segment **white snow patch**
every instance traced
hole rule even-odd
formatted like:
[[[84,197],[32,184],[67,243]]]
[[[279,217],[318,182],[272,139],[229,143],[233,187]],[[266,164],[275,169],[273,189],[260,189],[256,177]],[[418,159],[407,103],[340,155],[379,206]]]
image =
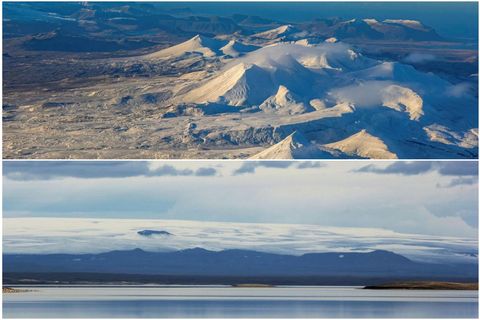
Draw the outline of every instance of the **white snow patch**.
[[[384,23],[395,24],[399,24],[409,28],[418,30],[422,31],[426,31],[426,29],[421,22],[416,20],[396,19],[387,19],[383,21]]]

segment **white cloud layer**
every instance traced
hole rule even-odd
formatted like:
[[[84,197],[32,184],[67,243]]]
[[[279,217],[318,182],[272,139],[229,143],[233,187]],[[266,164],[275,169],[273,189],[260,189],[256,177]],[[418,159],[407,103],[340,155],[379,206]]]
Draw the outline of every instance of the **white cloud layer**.
[[[402,233],[412,233],[439,236],[478,237],[478,178],[476,170],[470,162],[382,162],[358,161],[323,161],[319,167],[317,163],[295,162],[257,162],[231,161],[226,162],[210,161],[160,161],[156,162],[132,162],[105,170],[92,164],[78,164],[61,168],[62,175],[58,176],[55,166],[31,168],[26,164],[13,166],[7,165],[7,174],[28,177],[32,176],[36,179],[16,179],[4,178],[4,217],[27,217],[156,219],[264,223],[297,223],[337,227],[361,227],[386,229]],[[159,174],[169,167],[168,175]],[[144,173],[155,171],[158,175]]]
[[[476,261],[477,241],[470,238],[429,236],[414,234],[405,234],[377,228],[345,228],[300,224],[272,224],[188,221],[171,220],[116,219],[4,218],[4,227],[3,249],[5,253],[96,253],[114,250],[127,250],[138,248],[149,251],[177,250],[196,247],[212,250],[233,249],[244,249],[297,255],[310,252],[358,252],[380,249],[392,251],[418,261],[427,261],[472,262]],[[137,232],[145,229],[170,232],[171,236],[141,236]],[[423,217],[428,220],[433,218],[427,214]]]

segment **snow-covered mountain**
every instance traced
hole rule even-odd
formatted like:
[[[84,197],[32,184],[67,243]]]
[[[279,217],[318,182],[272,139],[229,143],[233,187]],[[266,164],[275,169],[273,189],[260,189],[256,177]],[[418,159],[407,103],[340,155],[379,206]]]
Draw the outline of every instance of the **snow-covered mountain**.
[[[233,57],[237,57],[253,50],[258,49],[258,47],[251,45],[246,45],[234,40],[229,41],[210,38],[199,35],[197,35],[192,38],[175,46],[171,47],[147,55],[143,58],[150,59],[170,59],[183,57],[193,53],[208,58],[227,55]]]
[[[12,51],[6,54],[10,89],[5,97],[4,152],[7,158],[45,157],[50,158],[76,157],[95,158],[265,158],[267,154],[278,157],[340,158],[467,159],[478,158],[478,103],[477,74],[478,54],[471,44],[444,39],[420,21],[395,17],[381,20],[368,17],[320,19],[289,24],[257,17],[238,15],[232,18],[192,17],[158,19],[128,36],[129,41],[111,39],[101,32],[89,32],[89,38],[72,37],[66,32],[60,38],[34,34],[25,44],[28,50],[57,50],[62,47],[120,51],[111,56],[100,54],[98,59],[73,59],[68,55],[58,64],[56,58],[40,63],[31,57],[27,72],[17,72],[18,66]],[[61,83],[74,80],[76,90],[67,91],[65,86],[55,86],[54,91],[44,91],[44,82]],[[26,83],[36,83],[35,94],[21,90]],[[307,143],[297,144],[287,139],[293,132]],[[92,105],[102,126],[95,121],[76,121],[91,118]],[[141,32],[156,45],[144,47],[148,41],[140,40]],[[71,123],[75,126],[62,137],[65,123]],[[164,34],[157,34],[161,26],[167,27]],[[103,139],[90,139],[90,132]],[[121,115],[129,117],[124,124]],[[20,130],[24,138],[18,140]],[[174,44],[164,49],[165,43]],[[127,50],[130,45],[138,49]],[[135,21],[142,23],[142,16]]]
[[[477,99],[467,91],[458,94],[457,86],[433,74],[420,72],[411,66],[395,62],[377,60],[365,57],[343,43],[324,42],[319,44],[297,42],[268,45],[232,60],[222,68],[203,80],[188,84],[171,100],[178,105],[192,105],[204,110],[210,105],[221,111],[215,117],[228,119],[227,115],[239,112],[244,114],[238,121],[265,134],[264,129],[273,127],[269,138],[262,141],[280,142],[296,130],[311,144],[306,152],[273,152],[279,156],[289,154],[295,158],[313,154],[312,149],[318,149],[317,157],[351,157],[374,158],[444,158],[476,156],[478,143]],[[196,127],[200,134],[222,137],[230,133],[229,125],[222,124],[223,135],[216,135],[215,130],[221,130],[210,123],[204,128],[199,120]],[[250,143],[257,140],[253,137],[236,143]],[[265,153],[257,156],[264,159]],[[216,140],[216,144],[226,143]],[[421,28],[412,22],[415,28]]]
[[[279,27],[252,35],[252,38],[257,38],[267,40],[287,40],[291,35],[301,36],[296,34],[300,33],[305,34],[300,30],[292,25],[288,24],[290,25],[283,25]]]

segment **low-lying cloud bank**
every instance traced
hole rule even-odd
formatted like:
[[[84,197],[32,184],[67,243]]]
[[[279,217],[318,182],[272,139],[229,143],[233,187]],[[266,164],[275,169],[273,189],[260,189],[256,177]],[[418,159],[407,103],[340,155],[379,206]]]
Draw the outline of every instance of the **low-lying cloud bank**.
[[[201,166],[194,162],[164,162],[164,164],[158,165],[160,163],[145,161],[77,161],[73,162],[69,161],[16,161],[14,162],[5,162],[4,167],[3,176],[11,180],[23,181],[34,180],[48,180],[68,178],[93,179],[108,178],[149,177],[174,176],[191,176],[206,177],[219,176],[220,174],[216,167],[221,163],[213,163],[203,162]],[[232,171],[232,175],[240,175],[248,173],[255,173],[257,168],[271,168],[284,169],[288,168],[307,169],[324,167],[327,164],[317,161],[243,161],[238,163],[240,166]]]
[[[398,161],[383,167],[373,163],[355,170],[355,172],[366,172],[380,174],[389,174],[412,175],[423,174],[428,172],[435,171],[441,175],[450,176],[478,176],[478,164],[474,161],[413,161],[415,162]]]
[[[300,255],[311,252],[364,252],[379,249],[392,251],[406,256],[414,260],[423,261],[476,262],[477,242],[472,238],[446,237],[400,233],[378,228],[351,228],[327,227],[316,225],[212,222],[169,220],[115,219],[75,219],[53,218],[5,218],[4,223],[4,253],[95,253],[116,250],[127,250],[138,248],[148,251],[170,251],[196,247],[200,247],[211,250],[236,249],[246,249],[259,251]],[[157,230],[159,235],[144,236],[138,233],[143,230]]]
[[[193,169],[178,169],[174,164],[165,164],[156,168],[151,168],[148,161],[77,161],[73,162],[69,161],[50,161],[46,162],[40,161],[16,161],[14,162],[6,162],[4,165],[4,176],[9,179],[14,180],[46,180],[66,178],[80,178],[85,179],[108,178],[124,178],[140,176],[147,177],[172,176],[216,176],[217,170],[212,167],[201,167]]]

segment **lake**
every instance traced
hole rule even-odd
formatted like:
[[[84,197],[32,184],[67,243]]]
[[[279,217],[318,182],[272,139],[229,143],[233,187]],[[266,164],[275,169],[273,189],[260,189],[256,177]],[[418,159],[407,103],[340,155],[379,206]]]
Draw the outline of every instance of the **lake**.
[[[365,290],[358,287],[326,287],[284,286],[265,288],[239,288],[227,286],[72,286],[67,287],[38,286],[22,288],[35,291],[28,292],[3,294],[3,318],[197,318],[478,318],[478,291],[430,290]]]

